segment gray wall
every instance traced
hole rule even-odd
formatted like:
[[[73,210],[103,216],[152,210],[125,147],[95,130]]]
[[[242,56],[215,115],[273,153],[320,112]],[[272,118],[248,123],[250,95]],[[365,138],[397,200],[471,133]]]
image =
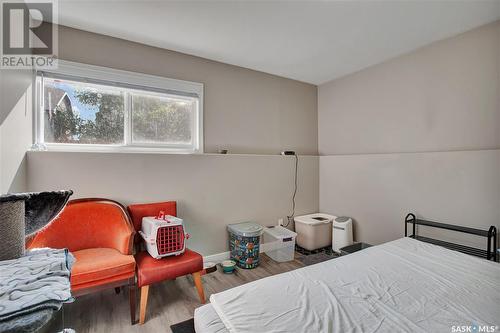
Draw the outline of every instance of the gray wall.
[[[201,82],[205,83],[205,142],[207,151],[212,152],[222,147],[241,153],[269,154],[287,148],[314,155],[316,151],[316,127],[319,122],[319,150],[322,156],[301,158],[298,214],[321,211],[352,216],[356,219],[356,239],[373,243],[378,243],[401,237],[403,230],[402,220],[405,212],[412,211],[426,218],[470,225],[498,225],[500,198],[499,171],[500,125],[500,22],[439,42],[388,62],[362,71],[319,87],[318,114],[316,119],[316,88],[306,84],[207,60],[67,28],[61,28],[61,54],[63,59]],[[187,221],[193,235],[192,247],[207,255],[225,250],[226,235],[224,229],[227,223],[252,219],[267,225],[288,214],[291,185],[292,160],[270,155],[190,156],[179,155],[51,153],[29,153],[27,166],[29,191],[73,187],[76,196],[106,196],[126,203],[170,199],[180,200],[179,212]],[[6,135],[1,134],[0,141],[3,147]]]
[[[115,199],[124,204],[170,200],[178,200],[178,213],[187,223],[188,232],[192,235],[189,246],[205,255],[223,252],[227,249],[226,224],[252,220],[267,226],[277,224],[278,218],[283,218],[290,213],[293,187],[293,157],[262,155],[219,155],[215,154],[193,155],[94,153],[29,152],[28,167],[28,188],[34,191],[67,188],[74,189],[76,197],[103,197]],[[301,156],[299,163],[299,183],[297,197],[297,212],[301,214],[318,211],[318,156]]]
[[[27,177],[26,168],[26,152],[30,147],[32,143],[32,102],[31,82],[32,78],[31,71],[23,70],[0,70],[0,194],[11,192],[21,192],[26,190],[26,181]]]
[[[365,154],[320,156],[320,210],[341,215],[353,216],[356,220],[355,235],[357,240],[377,244],[402,237],[404,233],[404,217],[409,211],[428,219],[457,224],[485,227],[495,225],[500,229],[500,150],[466,151],[396,154]],[[468,236],[465,240],[454,233],[449,232],[445,235],[439,233],[434,235],[446,236],[445,239],[466,241],[473,245],[477,240]]]
[[[70,188],[75,191],[74,197],[105,197],[117,200],[125,204],[176,199],[179,203],[179,215],[185,219],[192,237],[188,246],[206,255],[227,251],[226,224],[251,220],[267,225],[276,225],[278,219],[290,214],[293,178],[293,158],[278,156],[280,150],[293,149],[304,155],[317,155],[317,88],[311,85],[250,70],[113,38],[61,27],[59,47],[61,59],[204,83],[204,120],[205,152],[215,152],[220,147],[237,154],[224,156],[209,154],[197,155],[149,154],[34,152],[28,154],[28,189],[33,191]],[[302,156],[299,163],[299,189],[297,197],[297,214],[317,212],[319,203],[318,156]]]
[[[438,42],[401,57],[320,86],[318,92],[320,172],[320,211],[354,216],[357,240],[376,244],[400,237],[404,231],[403,218],[407,212],[414,212],[424,218],[466,225],[500,225],[500,22],[491,24],[449,39]]]
[[[302,154],[317,155],[317,86],[304,83],[205,59],[109,37],[60,26],[59,33],[59,50],[61,59],[178,79],[200,82],[205,85],[204,98],[204,122],[205,152],[210,153],[216,152],[221,148],[227,148],[232,153],[274,154],[286,149],[293,149]]]
[[[500,21],[430,45],[406,55],[320,86],[318,91],[319,147],[320,155],[437,151],[500,148],[500,105],[499,82],[500,50]]]

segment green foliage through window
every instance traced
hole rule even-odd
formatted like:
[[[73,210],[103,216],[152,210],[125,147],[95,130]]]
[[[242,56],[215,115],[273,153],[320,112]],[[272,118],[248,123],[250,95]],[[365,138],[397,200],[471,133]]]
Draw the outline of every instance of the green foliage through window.
[[[58,143],[114,145],[134,144],[141,145],[193,145],[194,117],[197,111],[197,99],[187,97],[122,89],[71,81],[51,79],[44,79],[44,142],[49,143]],[[126,129],[126,117],[128,112],[131,116],[131,122]],[[127,130],[131,132],[129,143],[126,137]]]
[[[180,100],[161,98],[151,96],[139,95],[132,95],[133,142],[146,143],[165,142],[180,143],[191,143],[191,116],[194,103]]]

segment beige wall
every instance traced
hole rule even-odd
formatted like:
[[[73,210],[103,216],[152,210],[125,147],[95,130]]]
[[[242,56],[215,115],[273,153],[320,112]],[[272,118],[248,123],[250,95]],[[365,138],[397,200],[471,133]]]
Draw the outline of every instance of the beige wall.
[[[318,92],[320,171],[320,211],[352,216],[356,221],[356,236],[358,240],[377,244],[397,238],[404,234],[403,218],[407,212],[414,212],[422,217],[457,224],[482,226],[492,224],[500,227],[500,110],[500,21],[452,38],[435,43],[409,54],[320,86]]]
[[[295,150],[302,154],[317,155],[317,90],[316,86],[255,71],[166,50],[147,46],[123,40],[64,27],[60,27],[59,32],[60,59],[179,79],[200,82],[205,85],[204,96],[204,122],[205,152],[216,152],[221,148],[227,148],[232,153],[274,154],[286,149]]]
[[[28,156],[28,188],[33,191],[71,188],[76,191],[74,197],[103,197],[115,199],[125,204],[166,200],[178,200],[178,213],[187,223],[188,232],[193,236],[189,242],[189,247],[206,255],[227,251],[226,224],[247,221],[255,221],[267,226],[277,224],[278,218],[283,218],[290,213],[293,187],[293,157],[262,155],[218,155],[214,154],[194,155],[143,154],[137,153],[121,154],[93,153],[31,152]],[[297,197],[297,213],[302,214],[317,211],[319,199],[318,178],[318,156],[302,156],[299,162],[299,183]]]
[[[204,120],[205,152],[214,152],[221,148],[228,148],[230,152],[244,155],[203,155],[92,153],[34,152],[28,154],[28,190],[33,191],[70,188],[75,191],[74,197],[105,197],[117,200],[125,204],[176,199],[179,203],[179,215],[185,219],[192,237],[188,246],[206,255],[227,251],[226,224],[251,220],[266,225],[276,225],[278,219],[290,214],[293,179],[293,158],[278,155],[281,150],[292,149],[302,154],[317,155],[317,95],[315,86],[254,71],[113,38],[61,27],[59,48],[62,59],[96,65],[204,83]],[[299,188],[297,198],[297,214],[317,212],[319,203],[318,156],[301,156],[299,164]]]

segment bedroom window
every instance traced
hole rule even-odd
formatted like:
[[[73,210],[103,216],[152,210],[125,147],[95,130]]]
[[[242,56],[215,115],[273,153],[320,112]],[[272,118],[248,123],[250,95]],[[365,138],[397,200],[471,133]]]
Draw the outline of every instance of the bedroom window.
[[[187,153],[199,153],[203,151],[202,132],[202,114],[203,88],[202,84],[104,68],[60,61],[58,70],[36,71],[35,80],[36,105],[35,109],[36,147],[40,150],[101,151],[159,151]]]

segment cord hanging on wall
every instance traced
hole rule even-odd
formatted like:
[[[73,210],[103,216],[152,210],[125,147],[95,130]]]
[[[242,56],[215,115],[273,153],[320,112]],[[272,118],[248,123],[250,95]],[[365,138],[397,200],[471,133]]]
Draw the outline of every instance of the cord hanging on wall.
[[[286,156],[293,155],[295,159],[294,181],[294,188],[292,198],[292,210],[291,214],[287,216],[287,221],[284,227],[288,227],[293,219],[295,214],[295,210],[296,202],[295,202],[298,184],[298,155],[293,151],[282,151],[281,154],[282,155]]]

